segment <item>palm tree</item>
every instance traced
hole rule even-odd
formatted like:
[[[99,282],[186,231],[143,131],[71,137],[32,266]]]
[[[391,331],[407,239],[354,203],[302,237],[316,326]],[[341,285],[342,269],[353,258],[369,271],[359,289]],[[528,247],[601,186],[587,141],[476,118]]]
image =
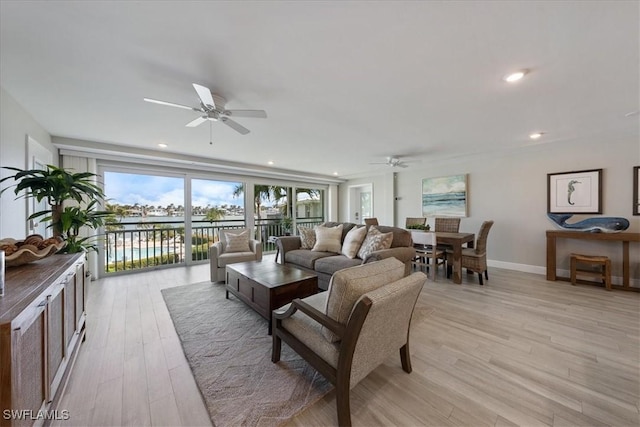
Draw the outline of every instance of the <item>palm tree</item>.
[[[257,218],[261,220],[261,213],[260,211],[262,203],[265,200],[269,201],[273,200],[277,203],[284,198],[286,198],[288,193],[287,187],[263,185],[255,185],[254,190],[254,202]],[[245,192],[243,184],[238,184],[233,191],[233,197],[238,197]]]
[[[225,212],[226,214],[225,210],[217,207],[212,207],[210,208],[209,208],[206,214],[205,219],[211,223],[220,219],[224,218]],[[216,239],[216,228],[214,228],[213,230],[214,242]]]

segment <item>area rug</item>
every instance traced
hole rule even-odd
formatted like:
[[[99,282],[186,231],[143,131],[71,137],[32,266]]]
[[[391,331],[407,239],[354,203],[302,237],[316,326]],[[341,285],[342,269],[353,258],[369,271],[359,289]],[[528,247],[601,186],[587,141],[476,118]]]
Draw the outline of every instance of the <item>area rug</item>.
[[[272,336],[267,335],[267,321],[233,296],[226,300],[224,285],[205,282],[195,284],[163,289],[162,293],[197,384],[203,397],[212,421],[217,427],[232,426],[278,426],[311,405],[332,390],[333,386],[286,345],[282,345],[281,362],[271,363]]]

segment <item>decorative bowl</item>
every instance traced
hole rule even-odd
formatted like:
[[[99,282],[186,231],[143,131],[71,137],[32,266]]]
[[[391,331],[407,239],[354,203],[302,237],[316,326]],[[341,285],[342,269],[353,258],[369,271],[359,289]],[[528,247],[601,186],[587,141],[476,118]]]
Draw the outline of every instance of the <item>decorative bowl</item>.
[[[44,239],[38,235],[30,235],[25,240],[19,241],[11,238],[7,238],[0,240],[0,249],[5,250],[5,267],[11,267],[16,266],[40,260],[54,254],[64,247],[66,243],[59,238],[54,238]]]

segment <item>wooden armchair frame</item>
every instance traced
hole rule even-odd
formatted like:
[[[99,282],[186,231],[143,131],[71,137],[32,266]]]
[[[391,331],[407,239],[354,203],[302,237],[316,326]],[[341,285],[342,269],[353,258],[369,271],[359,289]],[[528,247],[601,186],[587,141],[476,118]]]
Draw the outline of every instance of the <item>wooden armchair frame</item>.
[[[350,405],[350,381],[353,358],[359,336],[372,304],[371,300],[365,295],[356,305],[346,325],[341,324],[299,299],[295,299],[285,312],[273,311],[273,322],[274,326],[273,335],[272,363],[280,361],[281,346],[282,340],[287,344],[336,387],[336,401],[338,422],[339,426],[351,426]],[[297,338],[282,327],[282,320],[294,314],[298,310],[299,310],[330,330],[340,338],[338,365],[335,369]],[[409,374],[412,370],[409,351],[409,338],[407,330],[406,344],[400,348],[400,353],[402,369]]]

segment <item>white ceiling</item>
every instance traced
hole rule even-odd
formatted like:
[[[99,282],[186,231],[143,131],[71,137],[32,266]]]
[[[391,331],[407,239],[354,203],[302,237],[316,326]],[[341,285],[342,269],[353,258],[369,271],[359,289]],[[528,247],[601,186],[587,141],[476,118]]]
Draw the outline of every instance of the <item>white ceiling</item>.
[[[0,84],[52,135],[154,150],[160,142],[168,144],[168,151],[227,161],[264,165],[271,159],[274,168],[345,177],[385,170],[386,166],[369,165],[393,154],[424,162],[488,151],[516,149],[542,143],[607,141],[616,138],[639,138],[639,116],[624,116],[639,109],[640,7],[637,1],[400,2],[396,1],[362,2],[274,2],[147,1],[29,2],[1,0],[0,5]],[[198,106],[193,81],[227,98],[228,109],[265,109],[269,119],[235,119],[252,131],[244,137],[221,123],[213,124],[213,145],[209,145],[209,125],[186,129],[185,124],[198,116],[195,112],[142,102],[145,97]],[[509,71],[524,68],[531,71],[518,85],[508,85],[500,79]],[[540,142],[529,141],[528,133],[539,130],[547,133]]]

